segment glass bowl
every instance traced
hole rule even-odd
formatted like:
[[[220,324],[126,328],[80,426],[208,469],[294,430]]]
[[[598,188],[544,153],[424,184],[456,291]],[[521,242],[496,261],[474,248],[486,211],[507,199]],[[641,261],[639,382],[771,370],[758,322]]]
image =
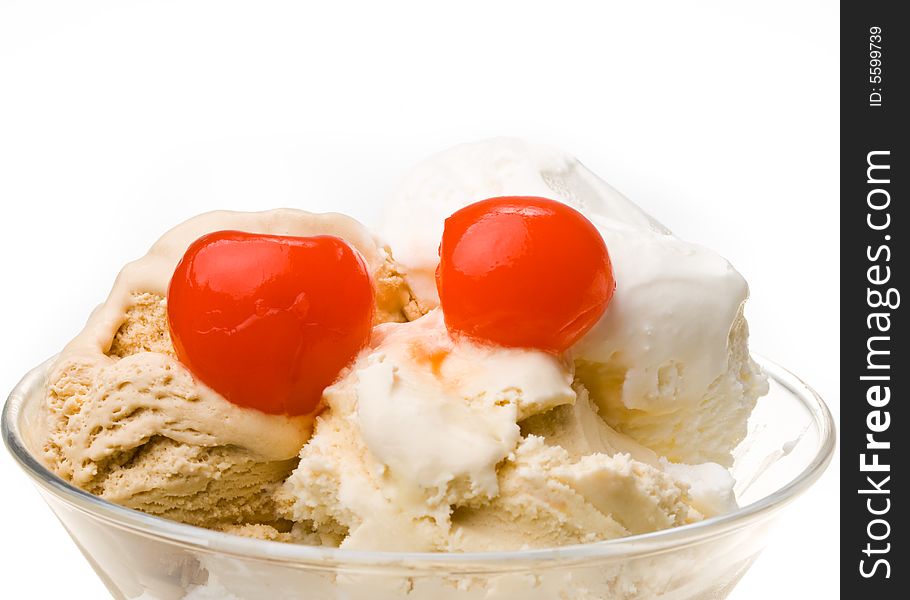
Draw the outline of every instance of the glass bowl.
[[[835,432],[831,415],[817,394],[793,374],[765,359],[758,359],[770,378],[770,393],[761,399],[750,420],[748,436],[735,452],[734,472],[739,510],[690,525],[603,542],[541,550],[457,554],[369,552],[305,546],[245,538],[165,520],[107,502],[70,485],[50,472],[32,453],[41,443],[32,437],[50,360],[28,373],[10,395],[2,414],[3,441],[116,599],[195,600],[312,599],[316,600],[461,599],[583,600],[610,599],[716,600],[725,598],[764,548],[769,528],[778,512],[819,478],[833,455]]]

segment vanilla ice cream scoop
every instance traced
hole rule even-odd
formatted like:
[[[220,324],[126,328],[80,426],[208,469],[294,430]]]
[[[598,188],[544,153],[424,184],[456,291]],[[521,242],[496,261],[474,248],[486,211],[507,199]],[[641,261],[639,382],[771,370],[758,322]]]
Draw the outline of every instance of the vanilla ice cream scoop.
[[[729,453],[746,435],[746,422],[758,397],[767,392],[766,379],[748,353],[748,329],[742,310],[749,293],[745,280],[726,260],[710,250],[668,235],[632,229],[597,214],[590,218],[598,226],[610,252],[617,287],[610,305],[601,319],[571,351],[575,359],[578,377],[586,384],[608,423],[672,460],[684,462],[714,461],[728,466],[732,459]]]
[[[569,352],[578,365],[578,372],[609,424],[674,461],[731,463],[730,450],[745,436],[745,422],[758,396],[766,392],[766,380],[747,352],[747,328],[741,312],[749,291],[744,279],[727,261],[709,249],[681,240],[570,156],[519,140],[499,138],[458,146],[426,160],[407,175],[386,206],[380,231],[404,266],[418,304],[427,308],[439,303],[433,276],[438,260],[437,250],[445,217],[468,204],[497,195],[539,195],[564,202],[582,212],[596,225],[608,246],[617,288],[602,319]]]
[[[449,334],[438,309],[412,322],[378,326],[371,344],[345,375],[325,392],[327,411],[318,417],[313,437],[301,450],[299,465],[276,496],[284,517],[345,548],[414,551],[482,551],[554,546],[612,538],[690,523],[733,506],[731,477],[719,465],[667,465],[655,453],[610,428],[600,417],[581,384],[573,383],[572,365],[555,355],[532,349],[504,348]]]
[[[295,521],[311,521],[316,529],[344,529],[344,547],[364,549],[439,550],[446,547],[452,505],[487,502],[499,494],[497,467],[515,448],[520,438],[519,418],[574,401],[571,368],[557,357],[540,351],[498,348],[450,338],[438,309],[411,323],[378,326],[372,344],[344,377],[324,392],[328,410],[318,418],[313,439],[302,449],[300,465],[288,480],[282,494],[288,506],[287,516]]]

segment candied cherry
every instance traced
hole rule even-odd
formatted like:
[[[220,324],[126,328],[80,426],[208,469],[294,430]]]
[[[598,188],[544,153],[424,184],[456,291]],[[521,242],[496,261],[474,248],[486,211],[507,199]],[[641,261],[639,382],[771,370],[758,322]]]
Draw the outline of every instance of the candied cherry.
[[[168,289],[167,309],[170,332],[178,358],[198,379],[235,404],[274,414],[298,415],[312,413],[318,406],[322,392],[367,343],[372,328],[374,293],[369,271],[360,255],[341,239],[331,236],[299,237],[220,231],[205,235],[191,244],[176,268]]]
[[[535,348],[556,353],[564,351],[580,339],[602,316],[612,296],[615,286],[610,260],[606,246],[596,227],[578,211],[562,203],[544,197],[492,197],[464,207],[446,219],[439,252],[440,260],[436,273],[437,286],[446,323],[449,330],[505,346]]]

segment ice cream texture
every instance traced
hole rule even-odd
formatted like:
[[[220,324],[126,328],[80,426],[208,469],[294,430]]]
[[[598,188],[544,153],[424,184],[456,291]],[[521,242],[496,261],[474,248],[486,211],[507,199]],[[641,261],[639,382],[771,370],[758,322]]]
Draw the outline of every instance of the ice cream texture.
[[[302,448],[299,465],[277,495],[287,519],[336,532],[343,548],[424,551],[479,551],[551,546],[607,539],[689,523],[730,507],[732,481],[722,467],[697,475],[686,465],[673,474],[652,451],[605,425],[581,384],[573,384],[572,365],[554,355],[534,350],[489,347],[448,334],[438,309],[413,322],[378,326],[372,343],[347,374],[325,392],[328,410],[317,418],[313,438]],[[685,478],[703,476],[720,481],[702,497],[693,495]]]
[[[729,263],[706,248],[684,242],[567,155],[518,140],[496,139],[455,147],[414,168],[387,203],[378,237],[349,217],[284,209],[259,213],[213,212],[190,220],[164,235],[145,257],[124,267],[107,301],[92,314],[84,330],[59,354],[47,382],[43,460],[61,477],[110,501],[171,519],[262,539],[366,550],[460,552],[510,550],[592,542],[679,526],[731,510],[736,505],[728,465],[757,398],[767,390],[764,376],[749,356],[743,307],[749,288]],[[321,413],[291,418],[234,405],[200,382],[177,360],[168,332],[166,290],[172,272],[188,246],[202,234],[225,229],[285,235],[336,235],[361,254],[370,271],[377,300],[371,342],[323,393]],[[433,280],[443,222],[450,213],[474,201],[501,195],[532,195],[556,199],[581,211],[597,228],[609,248],[617,290],[603,317],[565,353],[498,346],[448,332]]]
[[[107,300],[92,314],[82,332],[64,348],[54,364],[47,382],[44,460],[55,472],[81,488],[126,506],[193,524],[216,527],[248,523],[273,523],[277,520],[272,493],[297,464],[297,453],[310,436],[313,418],[272,415],[235,406],[201,383],[177,360],[170,339],[166,315],[166,290],[175,266],[191,242],[209,231],[231,229],[287,235],[335,235],[345,240],[363,256],[372,273],[377,296],[376,321],[405,320],[412,299],[388,253],[361,224],[345,216],[283,209],[258,213],[217,212],[205,214],[185,222],[164,235],[143,258],[127,265],[120,273]]]
[[[435,307],[439,301],[432,281],[438,262],[437,247],[446,216],[477,199],[508,195],[542,196],[563,202],[582,212],[597,226],[609,249],[616,282],[615,296],[601,319],[571,351],[579,376],[609,424],[673,461],[731,463],[730,451],[746,434],[746,420],[757,398],[767,391],[766,380],[747,352],[748,328],[741,312],[749,293],[745,280],[727,261],[709,249],[681,240],[570,156],[553,149],[510,138],[497,138],[458,146],[425,160],[406,175],[388,202],[378,231],[392,246],[422,307]]]

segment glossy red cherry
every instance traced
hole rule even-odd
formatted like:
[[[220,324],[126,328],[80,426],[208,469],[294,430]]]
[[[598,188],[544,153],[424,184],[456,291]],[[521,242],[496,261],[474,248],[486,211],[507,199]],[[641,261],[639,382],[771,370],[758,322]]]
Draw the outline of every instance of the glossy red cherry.
[[[497,197],[474,203],[454,213],[445,221],[436,280],[446,324],[450,330],[505,346],[534,348],[561,353],[581,338],[602,317],[615,288],[610,260],[604,241],[595,226],[579,212],[560,202],[540,197]]]
[[[360,255],[340,238],[330,236],[296,237],[221,231],[202,236],[189,247],[171,279],[167,301],[169,326],[177,356],[197,378],[235,404],[275,414],[303,415],[315,411],[323,391],[368,341],[372,326],[374,294],[369,272]]]

